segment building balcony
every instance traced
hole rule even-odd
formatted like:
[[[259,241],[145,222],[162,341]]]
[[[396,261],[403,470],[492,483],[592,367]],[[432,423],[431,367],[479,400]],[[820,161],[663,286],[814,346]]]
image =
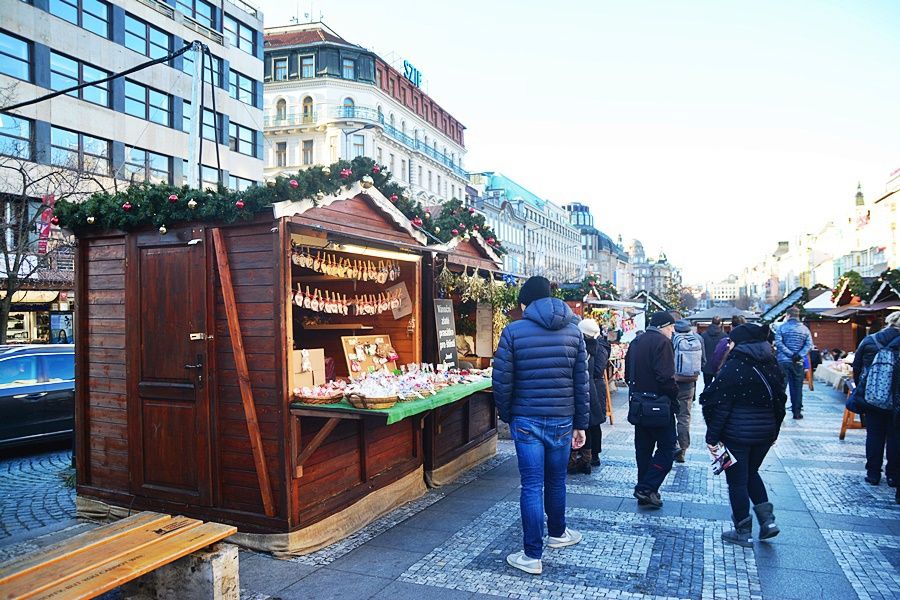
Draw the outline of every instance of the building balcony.
[[[319,120],[315,110],[311,113],[286,113],[284,114],[272,113],[264,115],[264,126],[265,130],[292,128],[297,127],[308,127],[315,126]]]

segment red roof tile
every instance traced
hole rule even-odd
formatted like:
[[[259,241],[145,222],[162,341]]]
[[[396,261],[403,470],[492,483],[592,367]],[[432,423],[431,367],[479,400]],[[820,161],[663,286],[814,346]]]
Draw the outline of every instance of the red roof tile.
[[[338,36],[322,29],[310,29],[297,31],[281,33],[267,33],[264,38],[266,47],[274,47],[310,44],[324,42],[331,42],[349,45],[353,45]]]

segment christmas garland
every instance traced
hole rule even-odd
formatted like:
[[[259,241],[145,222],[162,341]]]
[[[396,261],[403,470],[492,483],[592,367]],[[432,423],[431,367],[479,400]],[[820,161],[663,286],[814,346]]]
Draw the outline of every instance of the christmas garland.
[[[839,279],[832,294],[832,302],[838,301],[837,295],[841,290],[846,282],[848,284],[848,288],[852,296],[862,298],[866,292],[866,287],[861,275],[857,272],[852,270],[844,273]]]
[[[896,269],[890,269],[881,273],[881,275],[871,284],[868,295],[868,301],[871,302],[881,286],[883,282],[887,281],[894,291],[900,292],[900,270]]]
[[[365,157],[358,157],[349,162],[340,160],[328,167],[313,167],[289,177],[279,177],[263,186],[255,186],[241,192],[228,190],[224,188],[200,190],[164,184],[138,184],[116,193],[96,192],[82,202],[62,200],[56,203],[52,222],[79,234],[117,230],[126,231],[153,226],[163,235],[172,224],[206,221],[229,223],[252,219],[261,212],[271,212],[271,204],[279,201],[311,199],[315,205],[329,195],[338,196],[343,188],[357,182],[370,183],[392,202],[418,228],[441,242],[446,242],[457,236],[467,239],[472,232],[479,232],[498,255],[507,252],[484,218],[473,209],[464,207],[462,201],[455,199],[427,209],[419,202],[410,197],[407,190],[392,180],[388,169]]]

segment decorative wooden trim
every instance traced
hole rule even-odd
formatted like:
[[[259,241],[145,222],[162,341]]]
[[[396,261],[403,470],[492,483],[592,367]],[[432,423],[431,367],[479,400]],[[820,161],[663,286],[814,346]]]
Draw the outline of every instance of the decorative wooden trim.
[[[77,240],[75,246],[75,295],[76,299],[75,310],[75,367],[76,371],[75,388],[75,420],[74,431],[76,478],[79,485],[90,485],[91,465],[88,464],[89,432],[87,399],[88,373],[88,344],[84,337],[90,333],[87,324],[87,305],[86,264],[84,248],[85,241]]]
[[[498,270],[502,269],[503,261],[487,243],[478,231],[470,231],[469,235],[486,257],[496,265]],[[449,241],[443,244],[430,246],[430,248],[438,252],[452,254],[453,250],[462,242],[461,236],[456,236]],[[457,257],[451,257],[450,262],[454,262]]]
[[[292,417],[291,434],[292,447],[291,451],[293,478],[301,478],[303,475],[303,465],[306,461],[319,447],[341,421],[341,417],[332,417],[327,420],[325,424],[316,434],[303,450],[299,452],[302,441],[301,436],[301,423],[299,415]]]
[[[310,210],[316,208],[326,207],[336,202],[351,199],[362,196],[374,207],[387,216],[394,224],[414,238],[424,246],[428,243],[426,236],[419,230],[413,226],[410,220],[401,212],[375,187],[363,189],[360,182],[355,182],[351,186],[343,187],[337,196],[329,195],[318,201],[307,199],[299,201],[281,201],[273,204],[273,214],[276,219],[301,215]]]
[[[269,517],[275,516],[272,490],[254,402],[248,368],[242,339],[227,250],[221,231],[213,227],[212,232],[230,335],[245,416],[265,513]]]

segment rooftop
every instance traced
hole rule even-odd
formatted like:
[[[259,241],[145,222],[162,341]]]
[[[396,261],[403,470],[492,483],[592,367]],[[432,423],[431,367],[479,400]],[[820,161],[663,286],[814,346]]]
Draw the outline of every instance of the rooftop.
[[[299,45],[307,45],[326,42],[339,44],[362,49],[362,47],[348,42],[326,25],[320,22],[265,28],[264,47],[269,48],[289,47]]]
[[[514,200],[520,198],[527,203],[536,208],[543,210],[547,201],[536,195],[508,177],[499,173],[493,172],[484,172],[483,174],[488,180],[487,189],[501,189],[505,191],[508,200]]]

